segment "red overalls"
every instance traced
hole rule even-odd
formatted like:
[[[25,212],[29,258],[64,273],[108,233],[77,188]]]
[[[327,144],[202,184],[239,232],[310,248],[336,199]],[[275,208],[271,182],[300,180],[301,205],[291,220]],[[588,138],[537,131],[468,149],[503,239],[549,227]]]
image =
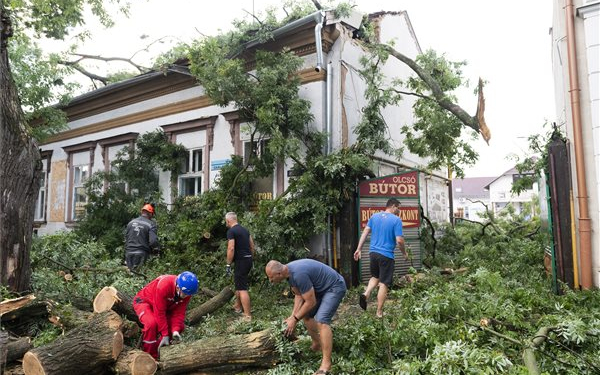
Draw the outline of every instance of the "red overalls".
[[[174,331],[182,333],[185,327],[184,322],[186,309],[191,297],[187,296],[182,299],[176,296],[176,275],[162,275],[157,278],[148,284],[135,295],[133,302],[133,307],[139,319],[143,326],[142,333],[142,349],[158,360],[158,346],[163,336],[168,336]]]

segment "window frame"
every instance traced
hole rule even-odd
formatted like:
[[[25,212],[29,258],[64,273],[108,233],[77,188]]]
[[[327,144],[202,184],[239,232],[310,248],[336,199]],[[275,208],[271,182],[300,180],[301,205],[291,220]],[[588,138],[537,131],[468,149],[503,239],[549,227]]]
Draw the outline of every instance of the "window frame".
[[[178,135],[190,132],[201,131],[206,131],[205,145],[195,148],[186,150],[202,149],[202,171],[200,177],[201,193],[209,189],[210,177],[210,159],[214,144],[214,129],[218,116],[215,115],[182,122],[169,124],[161,126],[171,143],[176,143],[176,139]],[[178,174],[176,180],[171,175],[171,184],[176,183],[177,191],[172,193],[171,198],[182,197],[180,179],[181,174]]]
[[[34,223],[45,223],[47,220],[48,194],[49,179],[50,175],[51,167],[51,160],[53,152],[51,149],[47,151],[41,151],[41,156],[42,170],[41,172],[44,177],[43,184],[41,184],[38,193],[35,204],[34,219]],[[40,197],[43,193],[43,202],[41,203]],[[42,214],[38,215],[39,211]],[[45,162],[45,169],[43,163]]]
[[[104,167],[104,171],[107,173],[112,170],[111,162],[109,153],[111,148],[118,146],[128,147],[133,150],[139,133],[135,132],[130,132],[124,134],[99,140],[98,143],[102,148],[102,155]],[[105,192],[109,187],[109,183],[105,178],[103,189]],[[124,187],[126,193],[129,193],[130,191],[129,185],[126,183]]]
[[[198,148],[186,149],[188,156],[186,159],[187,164],[185,172],[181,173],[181,169],[177,177],[178,195],[180,197],[201,195],[204,191],[203,187],[204,171],[204,151],[205,147],[196,147]],[[194,194],[188,194],[184,186],[184,180],[194,180]],[[199,158],[195,158],[195,153],[199,152]],[[198,168],[193,168],[195,164]]]
[[[67,159],[69,175],[68,180],[68,195],[67,214],[66,223],[73,224],[77,219],[75,213],[75,167],[83,166],[87,166],[89,175],[87,177],[91,176],[93,170],[95,153],[97,142],[95,141],[91,141],[65,147],[62,149],[67,153],[68,157]],[[84,153],[89,152],[89,159],[87,164],[80,164],[74,165],[73,158],[75,154]]]

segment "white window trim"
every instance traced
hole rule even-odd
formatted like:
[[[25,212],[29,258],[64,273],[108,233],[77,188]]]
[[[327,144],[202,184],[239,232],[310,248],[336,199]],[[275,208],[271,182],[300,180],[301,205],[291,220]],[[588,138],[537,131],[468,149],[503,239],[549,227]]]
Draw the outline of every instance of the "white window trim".
[[[187,169],[192,172],[182,173],[178,174],[178,193],[179,197],[188,196],[184,194],[184,186],[183,181],[187,179],[194,179],[195,183],[194,192],[195,190],[195,195],[200,195],[203,193],[204,163],[205,151],[204,147],[199,147],[186,150],[189,156]],[[200,151],[200,160],[197,161],[197,170],[193,170],[194,160],[194,151]]]

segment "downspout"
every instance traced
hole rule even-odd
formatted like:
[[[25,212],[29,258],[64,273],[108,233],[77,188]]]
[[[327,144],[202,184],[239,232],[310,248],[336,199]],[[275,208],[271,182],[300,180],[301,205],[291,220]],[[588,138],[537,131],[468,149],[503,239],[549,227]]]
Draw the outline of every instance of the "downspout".
[[[326,81],[326,132],[327,136],[326,155],[330,155],[332,151],[332,80],[333,73],[332,70],[333,63],[330,61],[327,66]],[[333,251],[331,233],[326,233],[327,240],[326,243],[329,262],[329,266],[332,266],[337,263],[334,257],[336,256]],[[328,215],[328,226],[332,233],[335,229],[332,224],[332,219],[331,215]]]
[[[321,11],[315,14],[315,21],[316,23],[314,31],[315,37],[316,48],[317,62],[315,68],[315,72],[320,72],[323,67],[323,59],[322,42],[322,38],[321,34],[324,21],[324,12]]]
[[[585,289],[591,289],[593,285],[592,274],[591,231],[591,220],[589,216],[588,197],[585,174],[585,160],[584,155],[582,129],[578,75],[574,18],[575,16],[573,0],[566,0],[565,13],[566,11],[566,28],[567,44],[569,87],[571,109],[572,115],[574,137],[573,141],[574,145],[576,168],[576,176],[578,192],[579,219],[578,217],[579,227],[580,251],[581,288]]]

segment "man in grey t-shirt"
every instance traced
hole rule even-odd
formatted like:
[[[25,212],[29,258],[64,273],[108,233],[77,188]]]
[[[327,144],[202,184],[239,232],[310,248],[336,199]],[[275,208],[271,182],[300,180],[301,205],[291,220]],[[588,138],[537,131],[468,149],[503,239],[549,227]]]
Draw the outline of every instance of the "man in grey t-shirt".
[[[265,270],[267,276],[272,283],[279,283],[286,278],[295,296],[292,313],[285,321],[287,327],[284,333],[288,336],[292,335],[298,322],[302,319],[312,339],[311,350],[322,350],[322,361],[319,369],[315,374],[328,374],[332,364],[331,358],[333,342],[333,335],[330,325],[333,317],[346,292],[346,286],[343,277],[330,267],[320,262],[310,259],[301,259],[289,263],[285,265],[275,260],[268,261]]]

